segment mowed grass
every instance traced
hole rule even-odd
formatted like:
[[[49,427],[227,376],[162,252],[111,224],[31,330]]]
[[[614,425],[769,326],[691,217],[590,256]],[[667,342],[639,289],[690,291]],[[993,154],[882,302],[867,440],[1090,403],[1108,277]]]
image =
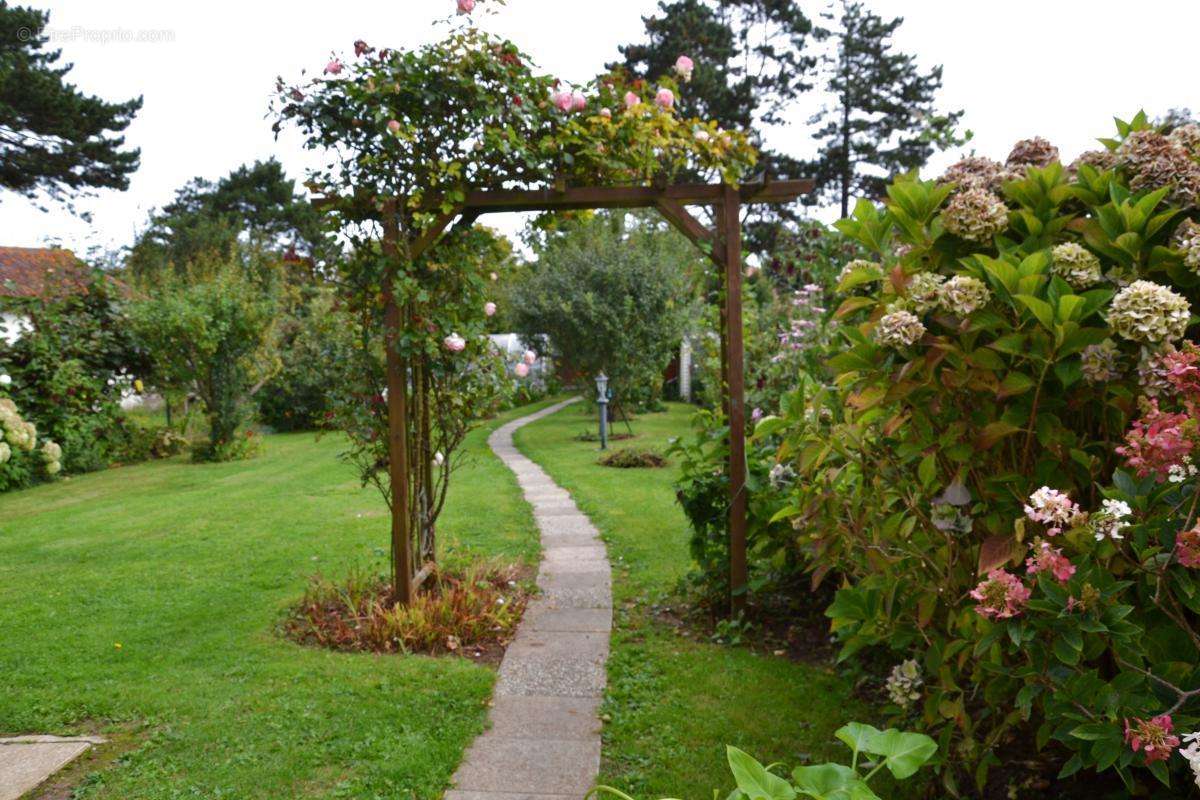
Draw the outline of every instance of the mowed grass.
[[[193,465],[183,458],[107,471],[0,497],[0,734],[119,732],[134,748],[110,768],[88,777],[80,798],[439,798],[470,740],[483,729],[494,672],[463,659],[338,654],[295,646],[276,635],[276,625],[314,572],[337,577],[356,565],[385,565],[388,524],[386,507],[374,488],[361,489],[351,469],[338,461],[339,438],[296,434],[267,437],[264,453],[253,460],[220,465]],[[533,560],[538,552],[536,530],[513,476],[486,448],[487,428],[470,436],[470,464],[457,473],[440,527],[442,550],[453,560],[478,556]],[[511,412],[487,427],[531,410]]]
[[[596,426],[576,405],[519,430],[515,439],[522,452],[542,465],[558,483],[571,491],[582,509],[604,533],[614,565],[616,620],[609,674],[601,781],[639,797],[711,798],[716,788],[722,798],[732,786],[725,760],[725,745],[734,744],[766,762],[780,761],[789,766],[848,754],[833,738],[833,731],[852,718],[872,722],[871,715],[852,697],[848,685],[829,668],[795,663],[783,659],[687,638],[653,616],[652,606],[670,595],[690,568],[687,521],[674,498],[675,465],[660,469],[616,469],[597,465],[597,444],[577,441],[577,435]],[[665,449],[669,438],[688,434],[691,407],[672,404],[665,413],[643,415],[633,423],[636,439],[611,445]]]

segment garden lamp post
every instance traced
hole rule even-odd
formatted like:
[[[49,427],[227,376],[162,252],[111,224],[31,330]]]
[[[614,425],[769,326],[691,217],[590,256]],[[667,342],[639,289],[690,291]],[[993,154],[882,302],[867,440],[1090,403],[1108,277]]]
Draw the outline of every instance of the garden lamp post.
[[[599,429],[600,449],[604,451],[607,447],[608,429],[608,415],[607,408],[609,399],[608,392],[608,378],[603,371],[596,375],[595,380],[597,391],[597,401],[599,409]]]

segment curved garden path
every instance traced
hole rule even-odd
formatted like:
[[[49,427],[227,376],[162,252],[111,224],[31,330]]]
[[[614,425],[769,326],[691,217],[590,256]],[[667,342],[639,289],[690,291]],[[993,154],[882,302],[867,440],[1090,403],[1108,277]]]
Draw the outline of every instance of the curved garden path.
[[[579,400],[575,397],[499,427],[488,440],[493,451],[514,472],[535,514],[544,554],[537,579],[542,593],[530,602],[516,635],[501,663],[490,716],[491,729],[474,741],[454,777],[455,788],[445,794],[445,800],[552,800],[583,797],[596,781],[600,759],[600,725],[597,712],[605,685],[612,615],[610,566],[597,530],[575,505],[568,492],[557,486],[537,464],[519,453],[513,443],[513,431]]]

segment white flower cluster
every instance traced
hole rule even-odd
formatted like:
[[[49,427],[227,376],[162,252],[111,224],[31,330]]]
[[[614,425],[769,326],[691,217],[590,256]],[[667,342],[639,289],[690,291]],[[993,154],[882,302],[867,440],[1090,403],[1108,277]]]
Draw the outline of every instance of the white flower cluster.
[[[924,336],[926,329],[921,320],[909,311],[899,310],[887,314],[878,321],[874,334],[875,340],[881,345],[893,347],[905,347],[914,344]]]
[[[895,666],[887,679],[886,686],[889,696],[893,703],[905,709],[920,699],[923,682],[919,665],[916,661],[909,659]]]
[[[966,240],[985,243],[1008,226],[1007,208],[1001,199],[991,192],[976,184],[954,194],[942,215],[942,220],[946,230]]]
[[[943,275],[929,272],[917,272],[910,277],[907,289],[907,296],[901,306],[919,315],[927,312],[938,306],[941,288],[946,279]]]
[[[1185,456],[1180,463],[1170,465],[1168,472],[1168,481],[1172,483],[1179,484],[1196,477],[1200,473],[1190,456]]]
[[[1105,539],[1120,540],[1124,538],[1121,532],[1128,524],[1127,519],[1132,515],[1132,510],[1128,503],[1118,500],[1107,499],[1103,501],[1101,510],[1092,515],[1089,521],[1096,541],[1101,541]]]
[[[1087,249],[1074,242],[1068,242],[1055,246],[1052,250],[1052,262],[1051,271],[1063,279],[1074,289],[1086,289],[1100,282],[1103,278],[1099,259]]]
[[[1177,340],[1183,337],[1190,318],[1190,310],[1187,300],[1167,287],[1145,280],[1138,280],[1119,292],[1112,302],[1109,310],[1108,319],[1110,325],[1120,336],[1135,341],[1153,343]]]
[[[36,445],[37,433],[35,425],[22,419],[14,402],[7,398],[0,398],[0,424],[3,428],[4,443],[8,446],[0,459],[0,463],[6,462],[11,455],[11,448],[18,448],[25,451],[32,451]]]
[[[1098,343],[1085,347],[1081,354],[1081,367],[1084,378],[1090,384],[1098,384],[1116,380],[1121,377],[1120,352],[1115,342],[1109,338]]]
[[[1196,731],[1188,734],[1183,734],[1181,738],[1185,746],[1179,750],[1180,755],[1186,760],[1192,772],[1197,787],[1200,787],[1200,731]]]
[[[1200,224],[1190,219],[1180,224],[1176,230],[1173,239],[1173,244],[1176,249],[1182,252],[1185,265],[1194,272],[1200,273]]]
[[[991,296],[990,291],[982,281],[972,276],[958,275],[947,280],[939,289],[939,302],[944,309],[961,317],[965,317],[987,304]]]
[[[61,446],[52,441],[48,440],[42,445],[41,452],[45,469],[47,474],[54,475],[61,471],[61,465],[62,451]]]

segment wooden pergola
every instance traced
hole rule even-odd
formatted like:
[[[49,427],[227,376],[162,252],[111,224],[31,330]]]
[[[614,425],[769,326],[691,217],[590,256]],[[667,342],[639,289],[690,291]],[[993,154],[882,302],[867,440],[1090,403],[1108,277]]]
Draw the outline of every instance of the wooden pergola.
[[[734,614],[744,607],[748,579],[746,528],[747,517],[742,299],[743,271],[742,261],[741,206],[759,203],[788,203],[813,190],[811,180],[766,180],[739,185],[699,183],[632,187],[562,187],[535,190],[484,190],[467,192],[462,203],[437,217],[434,223],[408,242],[408,257],[414,260],[436,243],[451,223],[470,225],[483,214],[506,212],[656,208],[669,223],[699,247],[721,270],[724,289],[720,313],[720,328],[723,408],[729,427],[729,533],[731,605]],[[414,564],[408,504],[408,427],[410,423],[407,399],[408,366],[394,346],[406,324],[390,286],[401,257],[397,199],[388,199],[383,206],[384,252],[394,263],[385,280],[385,336],[387,344],[389,447],[389,477],[392,500],[392,541],[400,544],[395,563]],[[427,570],[406,570],[395,588],[400,601],[411,601]],[[714,225],[709,228],[688,210],[688,206],[711,206]],[[331,198],[317,201],[320,206],[338,202]]]

